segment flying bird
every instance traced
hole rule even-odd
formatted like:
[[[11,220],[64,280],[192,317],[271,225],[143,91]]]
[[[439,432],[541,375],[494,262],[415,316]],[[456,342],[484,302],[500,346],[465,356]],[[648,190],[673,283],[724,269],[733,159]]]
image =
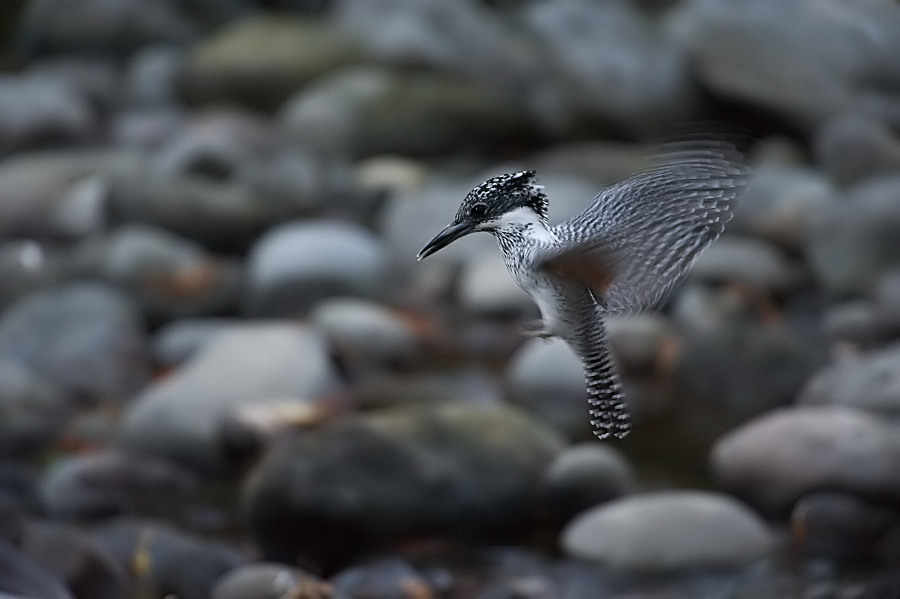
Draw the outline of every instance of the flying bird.
[[[528,335],[543,337],[560,336],[582,360],[588,395],[590,423],[597,438],[625,437],[631,428],[630,415],[609,351],[604,321],[607,316],[640,312],[657,306],[684,276],[697,255],[721,234],[750,178],[744,155],[735,145],[724,141],[682,141],[662,146],[656,160],[647,169],[601,189],[584,210],[556,226],[548,224],[548,199],[533,169],[497,176],[477,186],[464,198],[452,222],[427,243],[416,258],[423,259],[471,232],[486,231],[494,235],[511,276],[538,306],[542,319]]]

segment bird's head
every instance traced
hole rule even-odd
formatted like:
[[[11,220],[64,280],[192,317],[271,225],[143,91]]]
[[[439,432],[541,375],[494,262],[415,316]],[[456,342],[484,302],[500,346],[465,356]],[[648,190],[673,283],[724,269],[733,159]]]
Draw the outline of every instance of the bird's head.
[[[472,190],[462,202],[453,221],[439,233],[416,256],[420,260],[434,253],[458,239],[470,233],[478,231],[494,231],[508,224],[519,222],[532,222],[536,219],[543,223],[547,221],[548,201],[542,187],[535,182],[535,171],[528,170],[515,173],[502,175],[489,179]]]

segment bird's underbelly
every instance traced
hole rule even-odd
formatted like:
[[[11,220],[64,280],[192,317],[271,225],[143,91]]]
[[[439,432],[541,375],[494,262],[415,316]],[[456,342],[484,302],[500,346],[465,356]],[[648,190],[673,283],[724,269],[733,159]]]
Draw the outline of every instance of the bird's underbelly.
[[[572,329],[571,315],[566,313],[562,293],[553,282],[545,277],[524,277],[517,273],[512,274],[517,283],[529,296],[539,309],[543,323],[543,330],[547,333],[557,336],[564,336]]]

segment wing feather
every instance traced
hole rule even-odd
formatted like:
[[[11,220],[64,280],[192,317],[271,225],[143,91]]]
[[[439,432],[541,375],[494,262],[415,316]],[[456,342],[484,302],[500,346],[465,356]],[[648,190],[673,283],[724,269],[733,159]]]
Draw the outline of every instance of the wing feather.
[[[749,182],[749,171],[742,153],[728,142],[705,141],[675,143],[664,147],[657,165],[603,189],[585,210],[556,227],[561,237],[571,239],[575,248],[602,248],[608,263],[601,280],[606,281],[601,303],[607,313],[626,313],[653,308],[680,281],[697,255],[721,234],[727,221],[731,219],[738,199]]]

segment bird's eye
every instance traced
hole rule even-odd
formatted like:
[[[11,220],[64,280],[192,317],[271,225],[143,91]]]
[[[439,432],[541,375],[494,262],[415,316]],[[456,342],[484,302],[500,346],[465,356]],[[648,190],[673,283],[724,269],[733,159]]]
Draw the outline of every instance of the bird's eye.
[[[473,218],[482,218],[486,213],[486,205],[478,203],[472,206],[469,212],[469,216]]]

